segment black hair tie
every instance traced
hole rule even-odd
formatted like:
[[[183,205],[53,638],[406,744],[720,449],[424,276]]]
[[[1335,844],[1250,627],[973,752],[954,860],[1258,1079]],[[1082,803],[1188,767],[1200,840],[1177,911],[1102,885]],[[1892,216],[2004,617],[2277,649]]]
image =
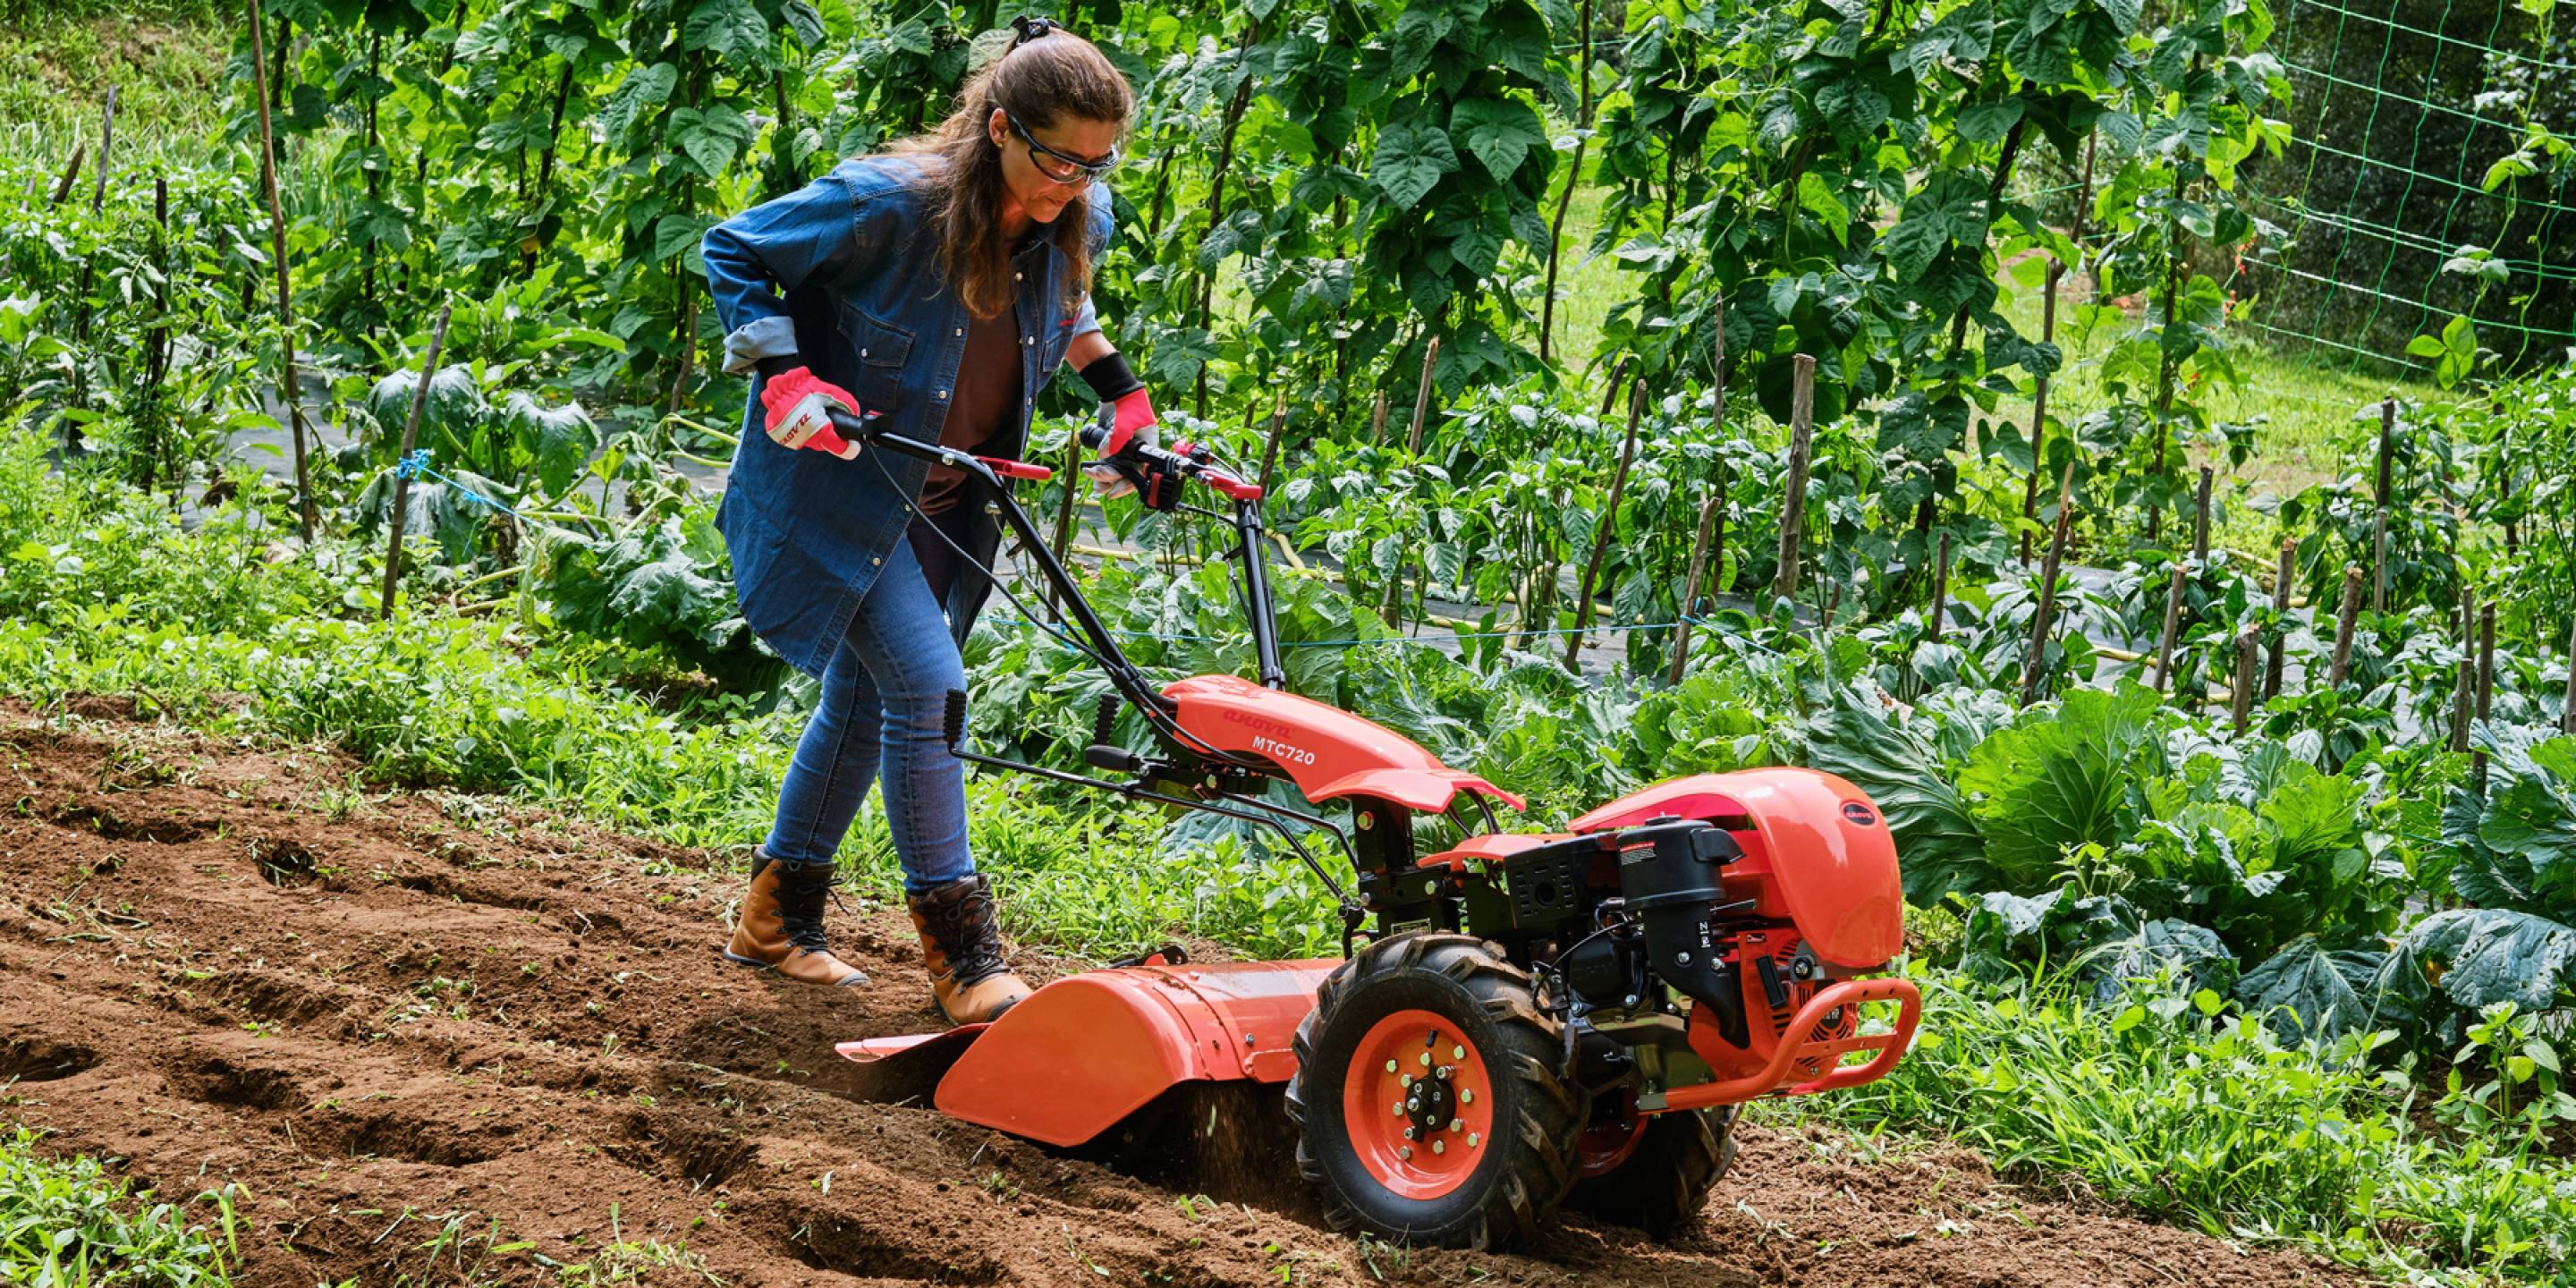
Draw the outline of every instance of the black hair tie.
[[[1014,49],[1050,34],[1059,29],[1053,20],[1043,17],[1019,16],[1014,18],[1011,25],[1018,34],[1012,45]]]

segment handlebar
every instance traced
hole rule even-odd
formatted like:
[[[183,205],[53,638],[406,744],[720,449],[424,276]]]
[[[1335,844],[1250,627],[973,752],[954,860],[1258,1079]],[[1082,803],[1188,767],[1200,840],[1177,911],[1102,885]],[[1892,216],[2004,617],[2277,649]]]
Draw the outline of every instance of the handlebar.
[[[1179,505],[1182,480],[1195,481],[1239,502],[1258,502],[1265,490],[1215,462],[1212,452],[1185,440],[1168,450],[1131,439],[1122,449],[1102,459],[1134,485],[1140,498],[1150,508],[1169,511]],[[1054,472],[1049,467],[1023,461],[975,455],[886,433],[878,427],[884,413],[870,410],[855,415],[835,405],[826,410],[833,427],[845,440],[883,447],[957,468],[970,461],[998,487],[1003,479],[1051,480]],[[1080,441],[1095,452],[1107,441],[1107,429],[1095,423],[1080,430]]]
[[[1215,462],[1211,452],[1184,439],[1167,450],[1132,439],[1116,453],[1104,458],[1135,485],[1139,496],[1149,508],[1168,510],[1179,504],[1178,480],[1194,480],[1236,501],[1257,502],[1263,498],[1264,490]],[[1096,422],[1079,430],[1083,445],[1097,452],[1107,440],[1107,430]]]

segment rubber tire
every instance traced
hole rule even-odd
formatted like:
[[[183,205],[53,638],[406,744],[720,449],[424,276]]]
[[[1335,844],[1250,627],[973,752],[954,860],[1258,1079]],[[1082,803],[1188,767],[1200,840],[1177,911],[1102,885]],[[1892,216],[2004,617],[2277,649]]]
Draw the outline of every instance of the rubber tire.
[[[1733,1106],[1650,1116],[1634,1153],[1608,1173],[1577,1181],[1564,1200],[1565,1207],[1605,1222],[1639,1229],[1661,1242],[1686,1230],[1704,1207],[1710,1190],[1731,1164],[1737,1149],[1732,1137]]]
[[[1473,936],[1419,931],[1373,941],[1326,979],[1293,1041],[1300,1067],[1287,1086],[1286,1107],[1298,1131],[1297,1160],[1301,1174],[1317,1188],[1327,1223],[1340,1232],[1359,1230],[1390,1242],[1481,1249],[1524,1245],[1547,1223],[1576,1175],[1575,1144],[1583,1124],[1583,1097],[1566,1066],[1563,1027],[1536,1006],[1531,977]],[[1459,1189],[1434,1199],[1414,1200],[1395,1195],[1370,1176],[1351,1146],[1343,1115],[1343,1090],[1354,1048],[1378,1020],[1397,1011],[1419,1008],[1458,1024],[1494,1078],[1494,1128],[1484,1162]]]

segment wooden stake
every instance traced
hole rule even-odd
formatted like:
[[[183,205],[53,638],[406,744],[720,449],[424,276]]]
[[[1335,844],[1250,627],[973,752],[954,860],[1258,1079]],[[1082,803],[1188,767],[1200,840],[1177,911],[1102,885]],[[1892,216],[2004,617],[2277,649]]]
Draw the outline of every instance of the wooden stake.
[[[2036,377],[2031,437],[2034,460],[2026,484],[2023,519],[2035,522],[2044,458],[2044,426],[2050,379],[2045,375]],[[2069,238],[2076,249],[2080,260],[2085,218],[2090,208],[2096,143],[2099,133],[2088,134],[2084,168]],[[2042,342],[2052,343],[2059,287],[2069,265],[2052,261],[2045,282]],[[2031,561],[2033,541],[2028,527],[2023,528],[2019,544],[2020,558],[2025,566]]]
[[[1643,411],[1647,398],[1646,384],[1641,375],[1632,385],[1629,415],[1621,451],[1605,507],[1597,522],[1595,541],[1580,584],[1575,629],[1569,637],[1564,662],[1567,671],[1575,671],[1577,659],[1592,620],[1596,580],[1608,546],[1616,533],[1616,522],[1634,452]]]
[[[1384,439],[1384,430],[1388,408],[1388,398],[1385,389],[1380,389],[1376,396],[1372,422],[1371,443],[1382,443]]]
[[[2561,730],[2565,733],[2576,734],[2576,627],[2571,627],[2569,648],[2569,674],[2562,702]]]
[[[2363,594],[2364,575],[2359,563],[2348,563],[2345,573],[2331,665],[2328,678],[2328,687],[2339,687],[2348,679],[2358,613]]]
[[[1777,562],[1773,592],[1774,598],[1794,598],[1799,580],[1799,563],[1812,436],[1815,358],[1803,353],[1794,356],[1791,439],[1785,477]]]
[[[2051,546],[2044,565],[2039,604],[2032,623],[2032,634],[2024,668],[2022,703],[2025,707],[2037,702],[2045,647],[2052,626],[2056,583],[2069,537],[2071,522],[2071,490],[2074,462],[2070,460],[2064,468]]]
[[[2284,681],[2286,637],[2290,630],[2288,615],[2291,611],[2292,583],[2295,574],[2297,541],[2286,538],[2282,546],[2276,573],[2275,600],[2276,612],[2282,623],[2269,642],[2264,675],[2262,697],[2267,701],[2279,695]]]
[[[666,415],[677,413],[682,403],[688,382],[692,376],[697,347],[696,324],[696,292],[684,275],[679,281],[683,299],[683,308],[676,335],[680,350],[679,363],[668,397]]]
[[[2395,400],[2391,398],[2383,400],[2376,475],[2377,483],[2372,552],[2373,576],[2372,612],[2383,613],[2387,610],[2388,577],[2387,560],[2388,511],[2392,486],[2393,458],[2393,438],[2396,416]]]
[[[388,620],[393,606],[401,570],[410,478],[400,471],[400,464],[414,449],[451,316],[452,305],[442,304],[424,360],[402,438],[389,522],[388,551],[380,603],[380,620]]]
[[[1942,637],[1946,612],[1946,591],[1950,571],[1952,534],[1946,530],[1941,533],[1935,572],[1934,592],[1926,639],[1937,643]]]
[[[2157,655],[2155,687],[2160,694],[2168,690],[2174,650],[2179,637],[2185,581],[2197,578],[2206,561],[2206,534],[2210,492],[2214,481],[2214,472],[2205,466],[2202,470],[2198,495],[2199,535],[2193,560],[2187,564],[2178,562],[2169,584],[2168,600]]]
[[[2254,686],[2254,674],[2259,654],[2256,633],[2248,629],[2239,632],[2236,642],[2236,655],[2231,697],[2232,725],[2235,732],[2240,737],[2246,733],[2249,724]]]
[[[2450,749],[2455,752],[2467,752],[2470,747],[2470,722],[2473,717],[2476,679],[2476,613],[2474,592],[2462,576],[2462,596],[2457,619],[2462,655],[2457,667]]]
[[[2475,718],[2481,723],[2489,719],[2493,692],[2495,632],[2495,606],[2491,601],[2481,609],[2478,626],[2477,690],[2475,702]],[[2488,760],[2485,751],[2480,750],[2474,753],[2473,780],[2477,791],[2482,795],[2486,789]]]
[[[1286,421],[1286,391],[1282,389],[1276,393],[1258,483],[1265,496],[1270,488],[1276,461],[1281,449],[1284,428]]]
[[[101,212],[110,169],[110,160],[118,95],[117,88],[111,84],[106,93],[103,109],[100,153],[96,170],[92,206],[93,215]]]
[[[1668,685],[1679,685],[1686,671],[1692,628],[1715,529],[1724,498],[1722,494],[1706,498],[1702,505],[1691,559],[1667,676]]]
[[[80,172],[86,155],[86,140],[76,142],[75,149],[63,174],[54,189],[49,204],[59,206],[66,199]]]
[[[1614,367],[1613,376],[1597,417],[1606,418],[1617,404],[1626,378],[1630,363],[1629,356],[1623,355]]]
[[[276,147],[268,83],[262,73],[266,65],[260,0],[246,0],[250,25],[253,77],[261,131],[263,185],[271,219],[283,373],[282,398],[287,408],[296,477],[299,532],[309,542],[316,522],[310,487],[294,345],[292,300],[289,279],[287,235],[278,189]]]
[[[1441,343],[1440,336],[1432,335],[1427,339],[1422,372],[1413,413],[1413,420],[1409,431],[1408,454],[1419,455],[1435,385],[1435,366]]]

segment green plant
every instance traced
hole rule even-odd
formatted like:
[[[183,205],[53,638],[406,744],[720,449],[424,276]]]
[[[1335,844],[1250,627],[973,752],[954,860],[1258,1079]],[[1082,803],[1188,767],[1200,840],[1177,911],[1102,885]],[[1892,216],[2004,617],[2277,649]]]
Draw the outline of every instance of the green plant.
[[[133,1284],[141,1288],[225,1288],[239,1256],[231,1191],[208,1191],[189,1203],[153,1202],[152,1191],[133,1191],[128,1180],[110,1177],[97,1159],[81,1156],[58,1160],[48,1156],[42,1135],[22,1127],[0,1145],[0,1277],[12,1282],[75,1285]]]

